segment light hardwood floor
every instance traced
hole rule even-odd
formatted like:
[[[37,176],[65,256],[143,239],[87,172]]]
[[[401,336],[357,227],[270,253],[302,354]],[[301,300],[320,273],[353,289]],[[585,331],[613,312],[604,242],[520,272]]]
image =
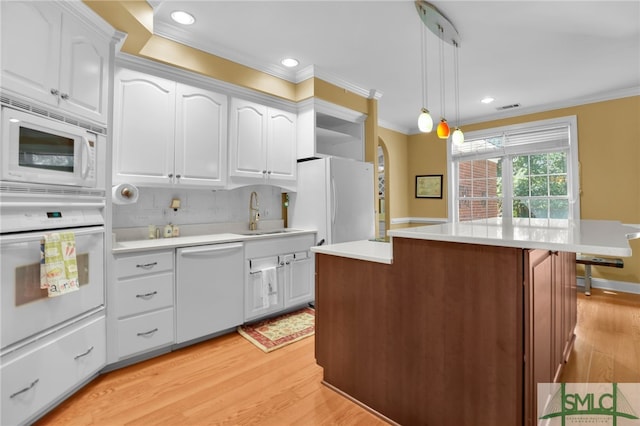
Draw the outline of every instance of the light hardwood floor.
[[[560,382],[591,382],[595,383],[626,382],[640,383],[640,295],[608,292],[592,288],[592,296],[578,295],[576,338],[572,352],[560,378]]]
[[[322,370],[314,362],[314,338],[305,339],[266,355],[237,334],[234,333],[202,343],[132,366],[102,375],[40,420],[39,425],[280,425],[382,425],[386,423],[321,384]],[[564,382],[640,382],[640,295],[612,295],[595,290],[590,298],[579,293],[577,337],[570,360],[561,378]]]

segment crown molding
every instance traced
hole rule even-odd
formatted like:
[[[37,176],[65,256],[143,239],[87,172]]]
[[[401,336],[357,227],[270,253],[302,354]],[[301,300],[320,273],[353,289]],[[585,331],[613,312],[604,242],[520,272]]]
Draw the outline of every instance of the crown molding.
[[[476,117],[461,121],[460,127],[470,124],[474,124],[514,117],[565,108],[618,99],[636,96],[640,96],[640,86],[621,89],[589,95],[582,97],[565,100],[532,107],[517,108],[507,111],[494,113],[494,114]],[[414,129],[417,131],[417,127]]]
[[[122,37],[121,32],[117,31],[108,23],[103,19],[88,6],[80,1],[55,1],[59,6],[76,17],[90,24],[91,28],[101,34],[102,36],[111,38],[119,41]]]
[[[275,107],[290,112],[297,112],[297,103],[240,86],[190,71],[159,62],[134,55],[121,52],[116,55],[116,66],[132,69],[142,72],[153,74],[157,76],[202,88],[219,92],[226,95],[240,98]]]
[[[298,83],[313,77],[318,78],[334,85],[368,99],[374,99],[379,100],[382,96],[382,92],[375,89],[368,89],[357,85],[337,75],[323,69],[316,65],[310,65],[299,71],[296,76],[294,83]]]

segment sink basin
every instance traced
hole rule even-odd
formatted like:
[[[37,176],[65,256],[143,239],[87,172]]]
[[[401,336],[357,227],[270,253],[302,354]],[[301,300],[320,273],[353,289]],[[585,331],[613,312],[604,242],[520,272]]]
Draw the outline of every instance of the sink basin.
[[[285,229],[279,228],[281,229],[263,230],[250,230],[235,232],[237,234],[250,236],[248,235],[264,235],[277,234],[293,232],[299,231],[296,229]]]

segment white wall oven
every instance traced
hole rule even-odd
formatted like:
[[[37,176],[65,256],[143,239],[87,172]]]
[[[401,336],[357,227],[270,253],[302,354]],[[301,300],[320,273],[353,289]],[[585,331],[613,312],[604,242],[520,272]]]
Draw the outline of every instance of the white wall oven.
[[[0,201],[0,211],[2,219],[0,223],[0,346],[3,352],[9,347],[19,346],[91,313],[104,308],[104,268],[105,256],[104,199],[81,198],[67,199],[63,197],[40,197],[33,201],[35,197],[1,196]],[[78,290],[55,297],[49,297],[47,289],[41,289],[41,244],[45,235],[56,232],[71,232],[75,240],[75,256],[77,263]]]
[[[84,128],[64,122],[3,106],[2,111],[2,147],[1,180],[7,181],[49,185],[61,185],[85,188],[95,188],[97,184],[98,150],[98,135]]]

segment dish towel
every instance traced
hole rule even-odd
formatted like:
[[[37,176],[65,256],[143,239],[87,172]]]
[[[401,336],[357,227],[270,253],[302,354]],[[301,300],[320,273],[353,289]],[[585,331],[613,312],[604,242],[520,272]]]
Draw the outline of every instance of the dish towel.
[[[261,276],[262,280],[261,286],[262,306],[265,309],[272,305],[277,304],[277,280],[276,267],[270,267],[262,270]]]
[[[45,234],[40,246],[41,258],[40,265],[40,287],[48,289],[48,297],[54,297],[59,296],[67,293],[79,290],[75,235],[71,232],[63,232],[57,233]]]

